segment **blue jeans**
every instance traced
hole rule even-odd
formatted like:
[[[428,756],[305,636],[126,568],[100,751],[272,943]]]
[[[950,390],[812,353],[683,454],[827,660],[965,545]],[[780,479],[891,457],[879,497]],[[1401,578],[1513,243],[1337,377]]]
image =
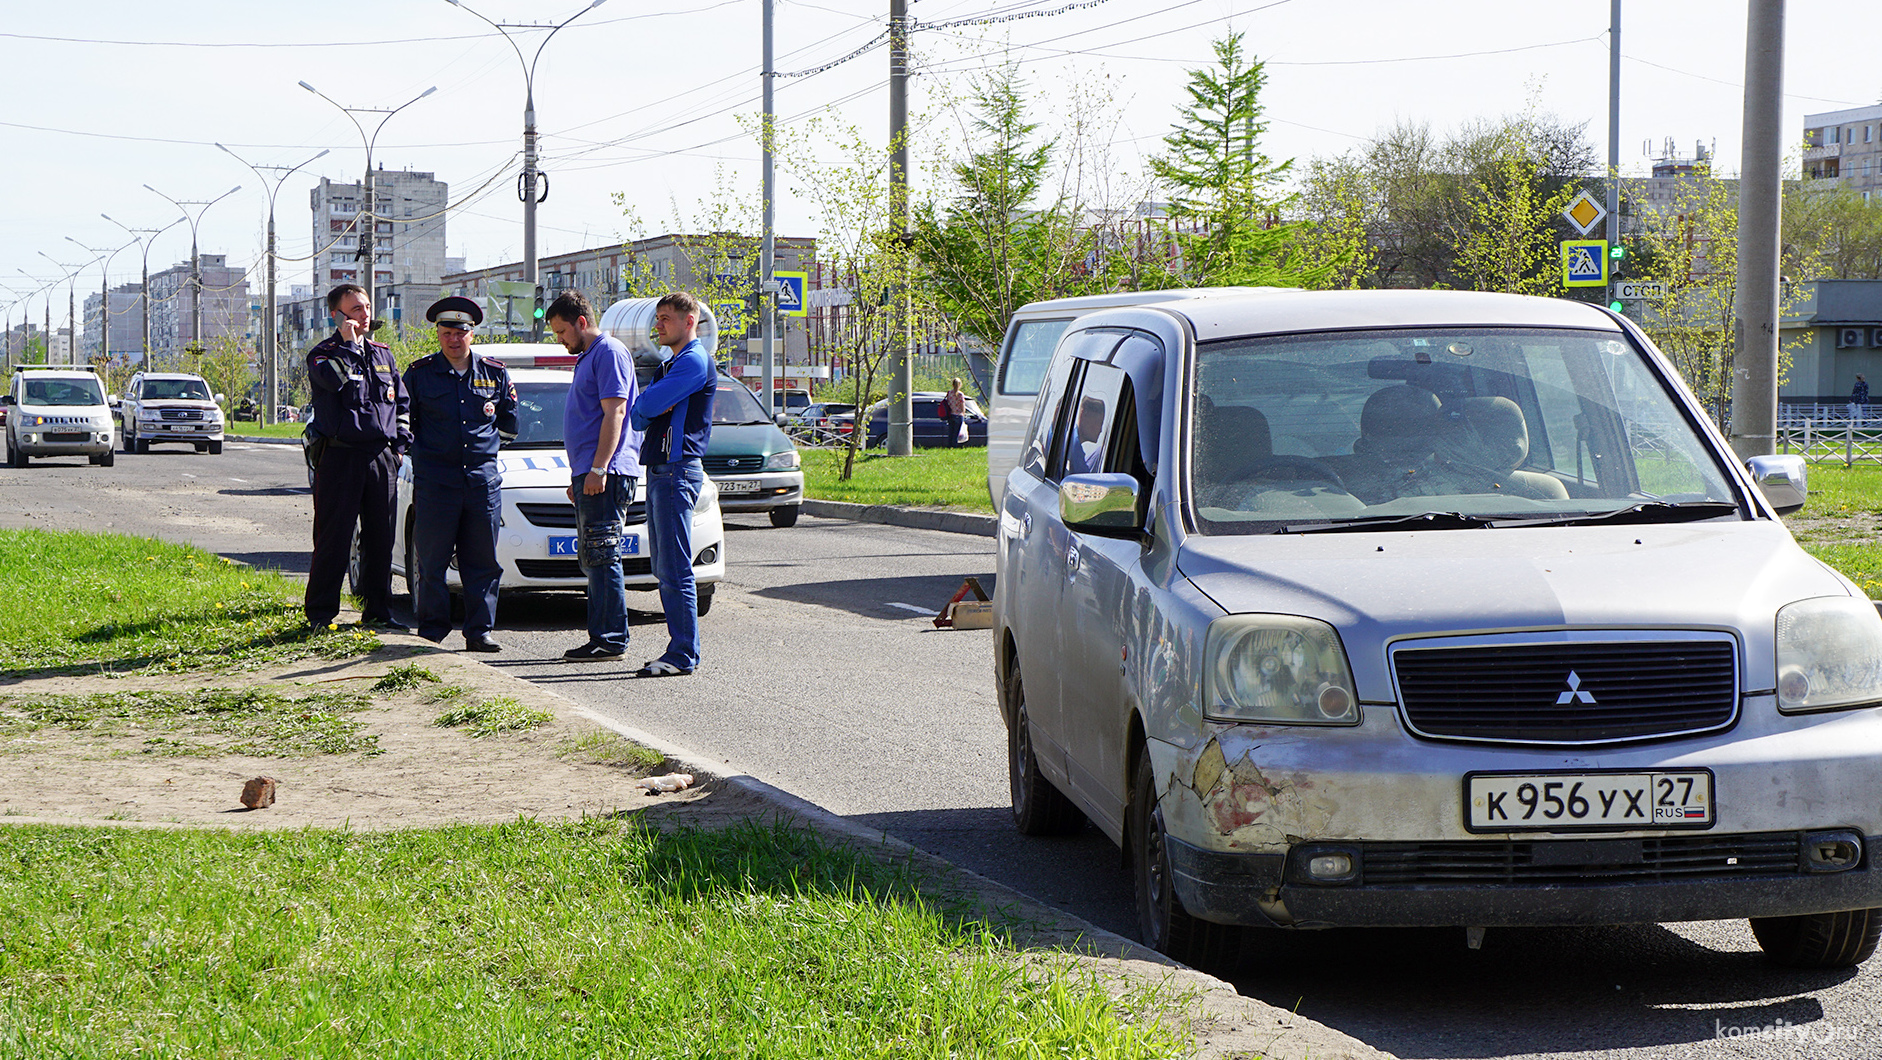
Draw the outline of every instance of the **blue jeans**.
[[[669,633],[669,645],[660,659],[688,671],[699,665],[700,652],[696,586],[692,566],[691,517],[706,478],[699,461],[695,458],[646,468],[647,512],[652,566],[659,583],[659,593]]]
[[[589,641],[615,652],[624,651],[629,639],[628,619],[621,556],[624,508],[632,501],[635,480],[618,474],[608,474],[603,492],[592,495],[582,493],[586,473],[572,477],[577,519],[577,550],[579,566],[587,577],[587,608]]]

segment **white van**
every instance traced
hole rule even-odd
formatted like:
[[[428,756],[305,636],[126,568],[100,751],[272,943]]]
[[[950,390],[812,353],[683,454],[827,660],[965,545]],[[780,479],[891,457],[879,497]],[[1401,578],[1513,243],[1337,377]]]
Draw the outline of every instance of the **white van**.
[[[997,510],[1008,474],[1016,464],[1045,370],[1061,335],[1078,316],[1100,309],[1142,305],[1247,292],[1258,288],[1223,287],[1131,292],[1047,300],[1028,303],[1015,312],[1006,329],[995,368],[988,409],[988,491]]]

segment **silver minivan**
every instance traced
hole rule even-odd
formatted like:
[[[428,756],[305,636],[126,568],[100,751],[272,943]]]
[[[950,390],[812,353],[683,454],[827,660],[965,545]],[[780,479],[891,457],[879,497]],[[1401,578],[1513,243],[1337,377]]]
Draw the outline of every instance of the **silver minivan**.
[[[1271,292],[1091,312],[1059,340],[999,511],[994,647],[1017,828],[1039,835],[1093,824],[1126,850],[1144,941],[1192,965],[1225,966],[1253,928],[1424,926],[1595,925],[1744,918],[1772,961],[1803,968],[1849,967],[1874,952],[1882,917],[1882,616],[1850,580],[1801,551],[1778,516],[1803,504],[1803,462],[1794,456],[1738,461],[1665,360],[1632,322],[1586,303],[1475,292]]]
[[[1008,472],[1014,468],[1048,360],[1062,334],[1079,315],[1100,309],[1149,304],[1245,292],[1252,288],[1225,287],[1133,292],[1045,300],[1024,304],[1009,321],[996,361],[988,411],[988,489],[997,508]]]

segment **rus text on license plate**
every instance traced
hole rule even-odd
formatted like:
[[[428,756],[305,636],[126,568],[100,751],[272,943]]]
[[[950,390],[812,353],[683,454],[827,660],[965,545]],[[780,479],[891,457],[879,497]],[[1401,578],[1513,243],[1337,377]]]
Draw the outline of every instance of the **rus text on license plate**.
[[[1710,826],[1713,822],[1712,774],[1704,770],[1642,772],[1514,774],[1472,774],[1464,778],[1468,828],[1473,831],[1579,831],[1591,829],[1650,829]]]
[[[759,488],[759,483],[754,480],[722,480],[715,483],[721,493],[733,493],[756,492]]]
[[[577,556],[577,536],[557,536],[549,538],[549,556]],[[620,548],[621,555],[639,555],[639,538],[636,534],[622,537]]]

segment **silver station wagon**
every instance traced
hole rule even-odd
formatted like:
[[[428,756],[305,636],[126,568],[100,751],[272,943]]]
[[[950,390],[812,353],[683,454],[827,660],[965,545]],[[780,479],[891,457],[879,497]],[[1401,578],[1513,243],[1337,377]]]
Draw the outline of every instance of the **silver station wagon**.
[[[1798,967],[1842,967],[1867,959],[1882,932],[1882,617],[1852,582],[1802,552],[1778,518],[1804,503],[1803,463],[1793,456],[1739,462],[1651,342],[1627,320],[1583,303],[1471,292],[1266,292],[1089,313],[1058,342],[1000,512],[994,642],[1017,828],[1042,835],[1093,824],[1126,850],[1145,941],[1202,968],[1227,966],[1251,928],[1459,925],[1474,945],[1489,926],[1651,923],[1744,917],[1771,960]]]

